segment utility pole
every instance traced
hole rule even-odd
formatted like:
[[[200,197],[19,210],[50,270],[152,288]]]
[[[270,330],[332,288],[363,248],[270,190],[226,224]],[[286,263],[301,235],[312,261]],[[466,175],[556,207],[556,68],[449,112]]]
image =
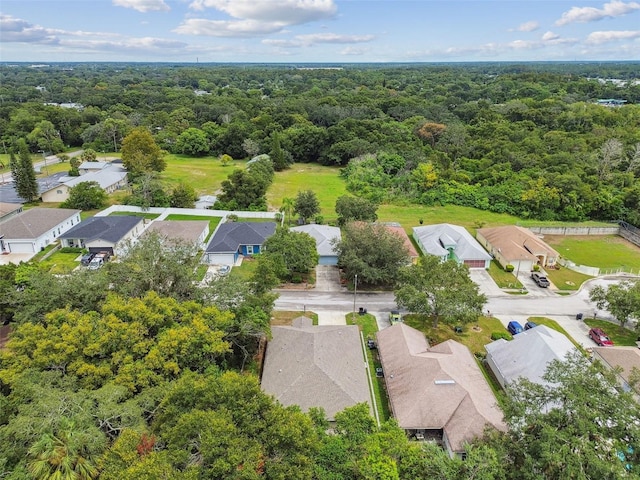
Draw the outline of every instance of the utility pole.
[[[358,276],[359,275],[355,274],[354,285],[354,294],[353,313],[353,320],[355,323],[355,316],[356,302],[357,288]]]

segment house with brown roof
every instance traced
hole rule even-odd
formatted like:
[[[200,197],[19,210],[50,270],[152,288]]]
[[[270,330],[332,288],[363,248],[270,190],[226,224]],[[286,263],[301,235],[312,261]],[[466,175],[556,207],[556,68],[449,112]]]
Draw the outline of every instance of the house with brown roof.
[[[619,383],[623,390],[628,391],[634,391],[636,399],[640,400],[640,385],[632,386],[634,379],[640,378],[640,350],[638,347],[624,346],[619,347],[594,347],[592,350],[592,358],[598,360],[607,368],[615,371]]]
[[[42,250],[48,245],[58,240],[58,238],[74,226],[80,223],[80,210],[47,208],[32,208],[13,216],[0,224],[0,253],[7,253],[34,254]]]
[[[323,407],[328,420],[333,421],[337,413],[348,407],[364,402],[371,404],[366,365],[360,333],[358,327],[353,325],[333,325],[313,326],[311,319],[302,317],[295,320],[292,326],[272,326],[272,339],[267,346],[261,382],[262,390],[273,396],[284,406],[297,405],[304,411],[308,411],[310,407]]]
[[[154,220],[146,229],[145,234],[156,233],[170,242],[186,243],[195,245],[202,250],[205,246],[205,241],[209,233],[209,222],[205,220],[185,220],[163,221]]]
[[[385,228],[399,237],[403,240],[404,246],[407,251],[412,263],[416,263],[419,257],[419,254],[416,249],[403,227],[398,224],[394,223],[388,223],[384,224]]]
[[[431,347],[422,333],[402,323],[397,323],[377,333],[378,350],[382,366],[392,413],[401,428],[417,439],[430,438],[440,442],[451,456],[458,455],[463,456],[465,445],[484,434],[485,428],[491,427],[504,431],[506,427],[495,397],[474,357],[466,346],[452,339]]]
[[[23,211],[23,205],[21,204],[10,203],[0,202],[0,222],[9,218],[12,216],[17,214]]]
[[[508,265],[519,266],[519,271],[533,270],[533,266],[537,264],[543,267],[553,267],[558,261],[560,254],[547,244],[539,237],[528,229],[513,225],[498,227],[477,229],[476,236],[478,242],[504,267]]]

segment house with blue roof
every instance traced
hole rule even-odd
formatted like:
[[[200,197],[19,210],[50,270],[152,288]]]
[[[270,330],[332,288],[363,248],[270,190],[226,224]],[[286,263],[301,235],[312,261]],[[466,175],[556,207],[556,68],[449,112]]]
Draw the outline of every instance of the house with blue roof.
[[[265,240],[275,233],[276,227],[276,222],[232,222],[228,223],[220,224],[209,242],[204,255],[204,262],[210,264],[234,266],[241,256],[245,257],[254,255],[260,253]]]

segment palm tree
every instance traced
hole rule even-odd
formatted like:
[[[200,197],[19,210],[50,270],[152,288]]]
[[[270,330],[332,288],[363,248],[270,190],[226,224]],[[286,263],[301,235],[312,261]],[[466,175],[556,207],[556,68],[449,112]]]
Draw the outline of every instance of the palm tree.
[[[98,477],[98,470],[92,459],[88,448],[91,441],[87,434],[80,429],[76,429],[73,421],[65,421],[61,424],[58,434],[48,433],[43,434],[29,449],[29,456],[34,459],[28,463],[28,469],[35,480],[92,480]]]
[[[285,219],[287,223],[287,226],[290,226],[291,218],[291,214],[292,214],[295,203],[295,199],[287,197],[282,199],[282,205],[279,211],[281,211],[285,213]]]

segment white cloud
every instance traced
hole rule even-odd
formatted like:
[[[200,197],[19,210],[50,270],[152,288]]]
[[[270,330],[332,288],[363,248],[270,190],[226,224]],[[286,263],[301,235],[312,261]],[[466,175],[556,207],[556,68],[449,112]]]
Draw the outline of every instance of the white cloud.
[[[369,53],[369,49],[359,48],[349,46],[338,52],[342,55],[349,56],[360,56]]]
[[[113,0],[114,5],[126,8],[130,8],[143,13],[154,11],[169,11],[170,7],[166,4],[164,0]]]
[[[346,44],[369,42],[375,38],[373,35],[344,35],[332,33],[319,33],[317,34],[298,35],[296,38],[307,44],[327,43]]]
[[[172,31],[179,34],[218,37],[252,37],[279,32],[284,28],[282,24],[254,21],[256,20],[228,21],[197,19],[187,19],[175,29]]]
[[[207,8],[212,8],[223,12],[234,18],[241,19],[250,19],[264,22],[281,23],[287,25],[297,25],[334,17],[338,9],[333,0],[194,0],[189,6],[195,10],[203,10]]]
[[[541,37],[543,41],[551,41],[560,39],[560,35],[550,31],[546,31],[548,32],[544,33],[542,37]]]
[[[555,25],[560,26],[566,25],[572,23],[586,23],[600,20],[607,18],[619,17],[640,9],[640,3],[636,2],[625,3],[620,0],[613,0],[609,3],[604,4],[602,9],[591,7],[573,7],[569,10],[563,13],[560,19],[555,22]]]
[[[622,40],[626,40],[640,38],[640,30],[636,31],[600,31],[592,32],[587,38],[586,43],[591,44],[600,44],[612,42]]]
[[[535,21],[530,21],[522,24],[518,26],[517,31],[524,32],[529,32],[534,31],[540,28],[539,22]]]
[[[333,0],[193,0],[189,7],[195,10],[215,9],[230,16],[232,20],[187,19],[174,30],[176,34],[200,35],[220,37],[252,37],[279,32],[283,32],[286,27],[332,18],[338,10]]]

